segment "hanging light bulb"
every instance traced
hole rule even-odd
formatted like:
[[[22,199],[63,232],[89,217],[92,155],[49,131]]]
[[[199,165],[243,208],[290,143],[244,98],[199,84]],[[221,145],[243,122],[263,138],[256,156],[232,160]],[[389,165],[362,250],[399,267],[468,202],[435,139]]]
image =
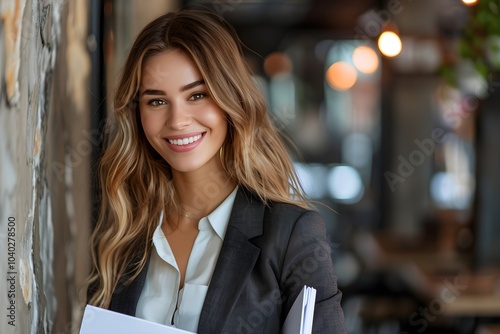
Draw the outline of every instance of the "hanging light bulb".
[[[479,1],[475,0],[462,0],[462,2],[466,5],[470,6],[474,5]]]
[[[378,40],[378,45],[380,52],[384,55],[388,57],[395,57],[401,52],[402,48],[402,43],[400,38],[395,32],[391,31],[384,31],[380,36]]]

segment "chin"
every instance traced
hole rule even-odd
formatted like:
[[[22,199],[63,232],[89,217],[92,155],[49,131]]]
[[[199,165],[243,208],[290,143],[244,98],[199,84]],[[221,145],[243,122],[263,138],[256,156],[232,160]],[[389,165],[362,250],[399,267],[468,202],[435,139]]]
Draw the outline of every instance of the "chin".
[[[210,158],[210,156],[203,156],[203,155],[195,158],[191,157],[190,159],[176,159],[173,161],[169,162],[170,167],[177,172],[184,173],[200,172],[204,172],[208,175],[212,172],[219,169],[219,165],[217,162],[220,156],[215,155]]]
[[[183,161],[185,162],[177,162],[169,163],[170,167],[174,170],[178,172],[184,173],[188,173],[196,171],[200,169],[203,165],[198,162],[189,162]]]

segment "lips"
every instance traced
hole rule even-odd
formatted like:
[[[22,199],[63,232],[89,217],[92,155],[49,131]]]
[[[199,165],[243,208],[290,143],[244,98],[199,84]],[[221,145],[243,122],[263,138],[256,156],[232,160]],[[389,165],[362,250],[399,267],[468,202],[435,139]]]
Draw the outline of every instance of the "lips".
[[[206,133],[207,132],[200,132],[196,133],[190,133],[188,134],[171,136],[164,138],[168,145],[173,151],[178,152],[186,152],[191,150],[198,146],[202,141]]]
[[[201,139],[202,138],[202,134],[198,134],[198,135],[187,137],[176,139],[167,139],[170,144],[180,146],[187,145],[197,141]]]

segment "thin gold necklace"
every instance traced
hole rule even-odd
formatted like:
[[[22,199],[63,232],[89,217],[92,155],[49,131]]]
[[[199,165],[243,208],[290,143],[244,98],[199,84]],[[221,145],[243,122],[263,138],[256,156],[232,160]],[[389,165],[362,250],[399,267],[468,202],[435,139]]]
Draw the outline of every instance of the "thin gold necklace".
[[[193,214],[184,212],[178,207],[176,207],[176,210],[179,215],[186,218],[186,219],[191,220],[195,220],[197,221],[201,218],[199,218]]]

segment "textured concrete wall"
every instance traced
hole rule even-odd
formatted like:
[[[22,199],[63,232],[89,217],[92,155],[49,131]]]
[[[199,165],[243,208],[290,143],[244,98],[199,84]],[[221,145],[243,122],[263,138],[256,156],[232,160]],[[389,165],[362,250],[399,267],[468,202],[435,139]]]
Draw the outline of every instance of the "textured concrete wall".
[[[88,0],[0,0],[0,7],[0,267],[0,333],[77,333],[84,291],[77,291],[88,271],[89,197],[89,158],[94,140],[88,130],[90,111],[88,105],[88,79],[90,68],[87,45]]]

